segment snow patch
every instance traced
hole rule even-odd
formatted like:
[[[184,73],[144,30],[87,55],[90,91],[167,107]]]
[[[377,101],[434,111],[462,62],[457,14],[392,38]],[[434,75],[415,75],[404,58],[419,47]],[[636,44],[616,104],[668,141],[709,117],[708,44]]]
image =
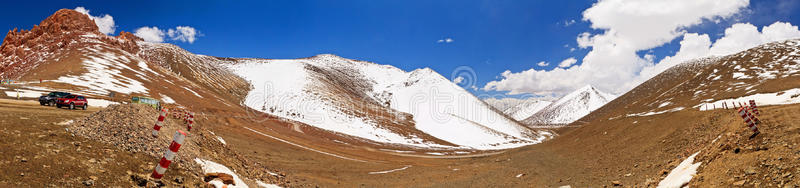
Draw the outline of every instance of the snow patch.
[[[669,102],[665,102],[659,105],[658,108],[661,108],[667,106],[671,104],[671,102],[667,101]]]
[[[779,105],[800,103],[800,88],[795,88],[787,90],[774,93],[760,93],[741,97],[737,98],[718,100],[713,102],[706,102],[698,104],[693,108],[699,108],[700,111],[712,110],[716,107],[717,108],[723,108],[723,103],[732,104],[737,104],[747,102],[750,100],[754,100],[758,106],[773,105]],[[711,101],[714,99],[707,99],[703,101]],[[730,109],[732,106],[729,106]]]
[[[226,145],[226,144],[225,140],[221,137],[220,136],[216,136],[216,139],[224,145]]]
[[[273,184],[268,184],[261,181],[256,181],[257,185],[262,188],[281,188],[280,186]]]
[[[82,64],[87,69],[86,73],[77,76],[71,75],[62,76],[52,82],[57,82],[86,87],[91,93],[100,94],[106,94],[112,91],[125,94],[138,93],[146,94],[149,90],[140,81],[123,76],[122,71],[133,71],[138,76],[143,74],[137,70],[133,69],[126,65],[131,60],[113,53],[103,52],[95,48],[88,48],[87,57],[84,57]]]
[[[22,98],[38,98],[43,95],[46,95],[47,93],[37,91],[29,90],[19,89],[15,91],[5,91],[6,96],[11,97],[13,98],[18,96]]]
[[[682,187],[688,183],[697,172],[697,168],[701,165],[701,162],[693,163],[694,159],[699,153],[699,151],[689,157],[683,161],[674,169],[658,184],[657,188],[675,188]]]
[[[678,111],[685,109],[684,107],[677,107],[675,108],[674,108],[666,110],[654,112],[646,112],[630,114],[627,114],[626,117],[639,116],[649,116],[654,115],[661,114],[669,112],[673,112]]]
[[[61,126],[65,125],[69,125],[75,122],[73,121],[75,120],[67,120],[57,123],[57,125],[63,125]]]
[[[168,104],[173,103],[175,103],[175,100],[168,96],[163,94],[160,94],[161,98],[161,101]]]
[[[198,97],[203,98],[201,95],[194,91],[184,86],[183,88],[188,91],[192,93],[193,94]]]
[[[748,79],[752,78],[752,77],[745,74],[746,73],[738,72],[734,72],[732,78],[735,79]]]
[[[88,102],[89,106],[102,107],[106,107],[110,105],[116,104],[120,104],[118,102],[108,101],[109,100],[99,99],[87,98],[87,104]]]
[[[247,188],[248,186],[240,179],[238,175],[225,166],[211,161],[198,158],[195,158],[195,162],[199,164],[202,168],[204,173],[223,173],[232,175],[236,185],[227,185],[228,188]],[[208,183],[213,185],[219,188],[226,186],[220,179],[216,179],[209,182]]]
[[[405,166],[401,168],[389,170],[384,171],[372,172],[367,173],[369,174],[381,174],[390,173],[392,172],[404,170],[412,166],[410,165],[406,165],[408,166]]]

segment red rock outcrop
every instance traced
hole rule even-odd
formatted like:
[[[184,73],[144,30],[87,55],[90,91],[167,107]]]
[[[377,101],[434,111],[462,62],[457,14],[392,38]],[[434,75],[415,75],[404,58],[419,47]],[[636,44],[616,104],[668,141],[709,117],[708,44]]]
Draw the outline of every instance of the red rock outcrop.
[[[117,37],[118,38],[125,40],[134,41],[143,41],[143,39],[139,37],[138,37],[133,34],[129,32],[121,31]]]
[[[88,16],[71,9],[61,9],[41,22],[39,25],[35,25],[31,30],[21,30],[15,29],[8,32],[0,48],[0,78],[9,78],[16,79],[43,63],[48,59],[62,50],[86,45],[88,43],[101,43],[112,46],[115,46],[130,53],[135,54],[140,50],[136,42],[143,40],[129,32],[122,32],[116,37],[110,37],[100,32],[94,21]]]
[[[31,30],[18,30],[16,29],[9,31],[0,47],[0,77],[5,78],[17,78],[29,70],[37,66],[53,54],[60,50],[65,48],[70,45],[74,45],[73,41],[75,41],[82,35],[91,33],[102,36],[93,20],[86,15],[70,9],[61,9],[41,22],[39,25],[35,25]]]

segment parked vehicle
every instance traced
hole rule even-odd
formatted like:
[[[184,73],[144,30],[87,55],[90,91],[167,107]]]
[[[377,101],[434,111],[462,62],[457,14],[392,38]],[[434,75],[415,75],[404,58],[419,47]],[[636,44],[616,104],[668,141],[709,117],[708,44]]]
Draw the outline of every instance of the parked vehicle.
[[[68,106],[70,110],[71,109],[75,109],[76,107],[80,107],[84,110],[86,110],[88,106],[88,102],[84,96],[76,95],[68,95],[61,98],[58,98],[56,104],[57,107],[60,108],[63,106]]]
[[[54,106],[56,105],[56,101],[57,99],[65,96],[70,95],[70,93],[62,92],[52,92],[46,95],[42,96],[39,97],[40,106],[41,105],[45,105]]]

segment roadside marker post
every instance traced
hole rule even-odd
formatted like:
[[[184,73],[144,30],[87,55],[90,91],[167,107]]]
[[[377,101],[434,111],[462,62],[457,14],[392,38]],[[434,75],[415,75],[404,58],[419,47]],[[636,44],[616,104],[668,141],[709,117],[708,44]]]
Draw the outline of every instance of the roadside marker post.
[[[164,155],[156,166],[151,176],[152,178],[157,179],[161,179],[169,166],[174,159],[179,149],[184,142],[187,134],[182,131],[178,130],[173,137],[173,140],[169,146],[168,150],[166,151]]]
[[[759,110],[758,112],[757,106],[755,102],[755,100],[749,100],[749,103],[752,108],[753,113],[758,116],[759,114],[760,116]]]
[[[163,125],[163,122],[167,114],[167,110],[166,109],[162,109],[160,112],[159,116],[153,128],[152,135],[153,137],[157,137],[160,129]]]
[[[747,111],[747,113],[751,118],[756,125],[760,124],[761,123],[759,119],[758,120],[757,116],[753,115],[752,110],[753,109],[748,106],[745,106],[745,107]]]
[[[192,112],[190,112],[187,119],[187,131],[191,131],[194,121],[194,113]]]
[[[754,134],[749,137],[752,138],[759,134],[760,132],[757,127],[754,120],[752,118],[753,116],[747,112],[749,111],[744,107],[740,107],[738,110],[738,114],[741,116],[745,123],[749,128],[750,130],[754,132]]]

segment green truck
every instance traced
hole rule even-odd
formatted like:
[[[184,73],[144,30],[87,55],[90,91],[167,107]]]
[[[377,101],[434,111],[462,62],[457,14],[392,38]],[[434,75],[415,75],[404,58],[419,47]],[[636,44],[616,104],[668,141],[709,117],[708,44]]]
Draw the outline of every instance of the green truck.
[[[160,101],[159,100],[147,97],[137,96],[135,96],[131,98],[131,103],[146,104],[151,106],[159,110],[161,109]]]

